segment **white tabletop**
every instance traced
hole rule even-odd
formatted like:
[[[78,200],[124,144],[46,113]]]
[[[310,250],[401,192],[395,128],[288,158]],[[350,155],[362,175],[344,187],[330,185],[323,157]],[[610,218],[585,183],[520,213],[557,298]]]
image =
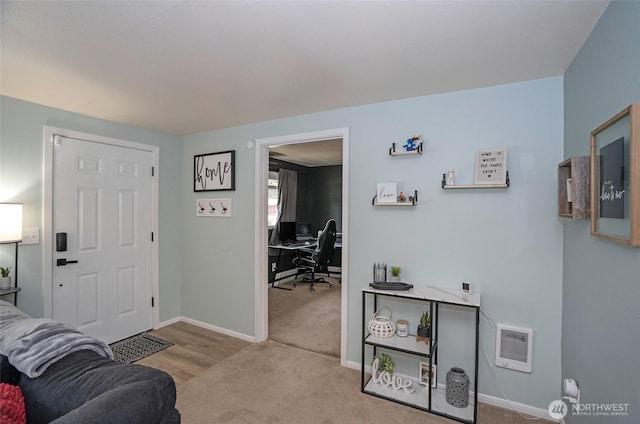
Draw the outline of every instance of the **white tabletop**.
[[[363,292],[380,294],[392,296],[399,296],[425,300],[439,301],[463,306],[476,307],[480,307],[480,292],[466,293],[461,290],[428,286],[419,286],[415,284],[413,288],[405,291],[381,290],[368,287],[363,289]]]

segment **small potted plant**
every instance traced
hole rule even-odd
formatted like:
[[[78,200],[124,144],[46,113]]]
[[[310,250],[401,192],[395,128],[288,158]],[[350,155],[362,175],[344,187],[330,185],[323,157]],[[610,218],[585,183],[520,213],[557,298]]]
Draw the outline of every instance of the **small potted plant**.
[[[11,278],[9,275],[11,269],[11,265],[7,267],[0,267],[0,289],[7,289],[11,287]]]
[[[393,375],[393,369],[395,365],[395,364],[392,359],[391,356],[385,353],[381,353],[377,358],[379,361],[378,370],[383,372],[385,371],[392,375]]]
[[[417,328],[416,341],[420,341],[424,340],[429,345],[431,334],[431,317],[429,311],[425,311],[421,316],[419,323]]]
[[[398,282],[400,281],[400,277],[399,276],[401,272],[401,268],[398,266],[391,266],[391,273],[390,282]]]

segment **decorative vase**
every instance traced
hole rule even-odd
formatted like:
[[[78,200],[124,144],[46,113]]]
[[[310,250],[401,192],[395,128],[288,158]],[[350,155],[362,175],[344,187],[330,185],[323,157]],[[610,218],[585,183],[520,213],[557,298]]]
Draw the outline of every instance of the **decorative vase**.
[[[9,276],[5,277],[0,277],[0,289],[7,289],[11,287],[11,277]]]
[[[449,371],[447,372],[446,381],[446,401],[453,406],[459,408],[466,408],[469,404],[469,378],[463,369],[454,367]]]
[[[389,278],[389,281],[392,282],[400,282],[400,278],[398,274],[398,276],[391,275]]]
[[[455,186],[454,171],[453,169],[449,169],[447,173],[447,178],[446,185],[449,186]]]

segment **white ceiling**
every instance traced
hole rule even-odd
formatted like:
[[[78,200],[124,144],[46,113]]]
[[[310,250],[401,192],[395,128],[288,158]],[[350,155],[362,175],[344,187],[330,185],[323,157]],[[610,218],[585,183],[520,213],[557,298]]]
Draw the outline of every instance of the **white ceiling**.
[[[330,139],[328,140],[289,144],[269,148],[269,157],[275,159],[309,167],[324,166],[330,166],[342,164],[343,155],[342,154],[342,139]]]
[[[430,1],[399,2],[377,1],[334,2],[324,1],[9,1],[1,0],[0,94],[113,121],[175,134],[187,134],[337,108],[546,77],[563,74],[609,2],[603,1]]]

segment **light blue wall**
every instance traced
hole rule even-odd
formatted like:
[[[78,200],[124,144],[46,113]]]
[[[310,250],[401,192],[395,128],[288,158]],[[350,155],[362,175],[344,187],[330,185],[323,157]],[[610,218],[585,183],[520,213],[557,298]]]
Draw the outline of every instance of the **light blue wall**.
[[[630,403],[629,416],[604,417],[580,417],[568,416],[565,420],[569,423],[624,423],[637,423],[640,419],[640,394],[639,375],[640,335],[638,329],[640,319],[640,248],[634,248],[592,237],[588,220],[564,223],[564,253],[562,343],[562,378],[575,378],[581,387],[581,403]],[[615,2],[610,4],[566,73],[564,81],[565,105],[565,157],[589,154],[590,132],[629,104],[640,101],[640,2]]]
[[[183,160],[183,258],[182,315],[252,336],[254,317],[253,246],[254,216],[254,150],[247,150],[247,140],[342,127],[350,127],[349,271],[348,361],[360,362],[360,290],[370,282],[372,262],[381,261],[401,265],[404,279],[420,285],[458,287],[461,281],[471,279],[482,293],[484,312],[496,322],[534,328],[533,374],[496,369],[502,389],[512,400],[545,409],[551,400],[559,398],[562,277],[562,227],[556,216],[556,166],[562,159],[563,121],[562,77],[552,78],[336,110],[203,133],[185,137]],[[444,191],[439,187],[443,171],[455,167],[458,184],[473,183],[475,150],[493,147],[507,147],[512,186],[505,190]],[[192,192],[193,155],[230,149],[237,150],[236,191],[201,194]],[[383,208],[370,205],[378,182],[396,181],[402,191],[419,190],[419,204],[414,208]],[[195,218],[195,199],[202,197],[232,197],[234,214],[232,219]],[[401,142],[420,132],[426,141],[424,156],[391,158],[387,152],[392,142]],[[480,361],[480,391],[484,394],[501,397],[494,378],[484,358]],[[484,317],[481,324],[481,345],[493,363],[495,332]],[[454,345],[459,334],[442,334]],[[465,357],[450,347],[451,358]],[[441,367],[454,366],[441,356]]]
[[[24,203],[24,228],[43,227],[43,127],[47,125],[141,143],[159,146],[160,165],[159,174],[159,205],[160,307],[160,320],[167,320],[180,315],[180,279],[181,275],[180,226],[181,208],[175,197],[181,198],[183,189],[181,164],[182,146],[178,137],[110,122],[2,96],[0,100],[0,200]],[[43,253],[42,244],[21,246],[19,252],[19,279],[22,289],[18,298],[18,306],[32,316],[39,317],[43,315],[42,281],[43,277]]]
[[[254,150],[246,149],[247,140],[341,127],[350,127],[350,215],[348,361],[360,362],[360,290],[369,283],[372,262],[384,261],[402,266],[404,278],[415,283],[455,287],[463,280],[471,279],[483,295],[483,311],[496,322],[534,328],[534,370],[531,375],[500,369],[495,370],[503,391],[514,401],[543,408],[559,396],[562,253],[561,225],[556,217],[556,165],[562,158],[563,104],[562,77],[545,79],[330,111],[198,134],[181,138],[108,122],[9,98],[1,97],[0,191],[3,201],[25,202],[25,227],[42,227],[42,127],[48,125],[160,146],[160,250],[161,320],[184,316],[252,336],[254,317],[253,249],[254,203]],[[507,147],[512,185],[508,190],[441,191],[440,178],[447,168],[455,168],[458,183],[472,183],[475,150],[489,147]],[[232,192],[193,193],[193,154],[236,149],[236,190]],[[42,246],[21,246],[20,280],[24,288],[18,305],[33,316],[42,316]],[[370,206],[377,182],[396,181],[403,191],[419,190],[419,202],[417,208],[386,208]],[[196,219],[194,205],[197,197],[227,197],[233,200],[233,219]],[[418,132],[426,139],[424,156],[393,158],[386,154],[391,142],[401,142]],[[451,346],[445,357],[441,356],[440,381],[448,368],[469,357],[455,346],[468,344],[461,333],[452,331],[440,337]],[[481,357],[480,391],[484,394],[501,397],[488,363]],[[487,318],[481,322],[481,343],[489,358],[493,358],[494,332]],[[454,310],[452,320],[460,319]]]

